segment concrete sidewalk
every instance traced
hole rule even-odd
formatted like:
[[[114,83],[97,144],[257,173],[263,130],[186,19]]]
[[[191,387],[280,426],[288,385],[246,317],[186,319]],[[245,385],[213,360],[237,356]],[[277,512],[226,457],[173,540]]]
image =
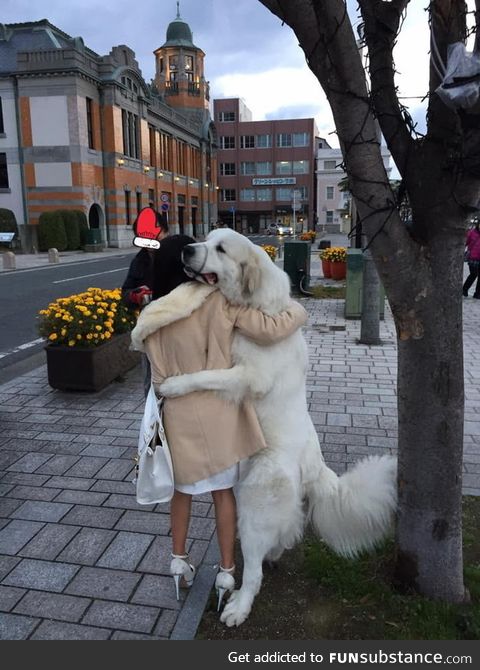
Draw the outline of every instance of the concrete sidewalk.
[[[59,263],[55,264],[49,263],[47,252],[41,252],[34,254],[15,254],[16,270],[20,270],[47,266],[54,267],[62,264],[79,263],[85,261],[98,260],[118,256],[122,256],[137,253],[139,249],[133,246],[124,249],[110,248],[97,252],[71,251],[59,252]],[[3,257],[0,261],[0,273],[3,272],[7,274],[13,271],[4,269]],[[3,256],[4,251],[0,255]]]
[[[215,577],[216,549],[212,503],[208,495],[195,498],[188,550],[200,571],[191,590],[177,603],[169,574],[170,548],[168,505],[140,507],[134,499],[133,463],[143,402],[139,369],[97,394],[61,393],[48,387],[45,365],[0,387],[0,639],[193,639]],[[310,409],[327,462],[339,473],[365,454],[392,453],[396,451],[396,353],[395,332],[389,309],[381,326],[382,346],[370,347],[357,344],[361,323],[343,319],[343,300],[301,299],[311,317],[305,331],[310,351],[308,394]],[[464,493],[480,495],[480,309],[480,301],[464,299],[465,331],[466,387]],[[317,262],[312,254],[312,282],[319,281]]]

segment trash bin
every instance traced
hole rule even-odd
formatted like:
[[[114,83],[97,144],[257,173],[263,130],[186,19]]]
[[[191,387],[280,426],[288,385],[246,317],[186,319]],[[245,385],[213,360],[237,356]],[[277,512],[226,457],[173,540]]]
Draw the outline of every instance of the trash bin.
[[[318,245],[318,249],[323,249],[330,248],[331,246],[331,241],[329,240],[320,240],[319,244]]]
[[[284,270],[289,276],[293,291],[301,292],[301,288],[305,290],[308,289],[310,278],[310,261],[311,243],[302,241],[289,241],[284,243]]]

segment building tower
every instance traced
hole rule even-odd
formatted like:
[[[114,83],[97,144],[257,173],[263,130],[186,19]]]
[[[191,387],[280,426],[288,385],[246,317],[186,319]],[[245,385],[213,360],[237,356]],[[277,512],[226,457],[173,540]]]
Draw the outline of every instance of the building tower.
[[[177,0],[177,17],[168,25],[165,43],[154,51],[156,66],[155,85],[158,91],[169,105],[178,109],[199,121],[203,120],[209,105],[209,86],[204,77],[204,61],[205,53],[193,43],[192,31],[187,23],[183,21],[180,15],[179,3]]]

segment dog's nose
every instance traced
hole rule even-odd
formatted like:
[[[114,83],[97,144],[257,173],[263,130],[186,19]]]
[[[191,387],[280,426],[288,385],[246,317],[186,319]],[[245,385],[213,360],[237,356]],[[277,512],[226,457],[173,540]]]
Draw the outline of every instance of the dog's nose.
[[[195,250],[194,245],[189,244],[185,246],[182,253],[183,258],[186,259],[190,258],[195,254]]]

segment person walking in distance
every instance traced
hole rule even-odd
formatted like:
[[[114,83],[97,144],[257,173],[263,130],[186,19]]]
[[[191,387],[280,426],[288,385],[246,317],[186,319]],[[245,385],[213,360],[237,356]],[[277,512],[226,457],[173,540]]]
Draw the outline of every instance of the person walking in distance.
[[[463,285],[463,296],[467,298],[470,287],[476,282],[473,298],[480,299],[480,280],[479,276],[480,264],[480,220],[477,220],[474,227],[468,231],[466,239],[466,247],[467,259],[469,270],[469,274]]]

